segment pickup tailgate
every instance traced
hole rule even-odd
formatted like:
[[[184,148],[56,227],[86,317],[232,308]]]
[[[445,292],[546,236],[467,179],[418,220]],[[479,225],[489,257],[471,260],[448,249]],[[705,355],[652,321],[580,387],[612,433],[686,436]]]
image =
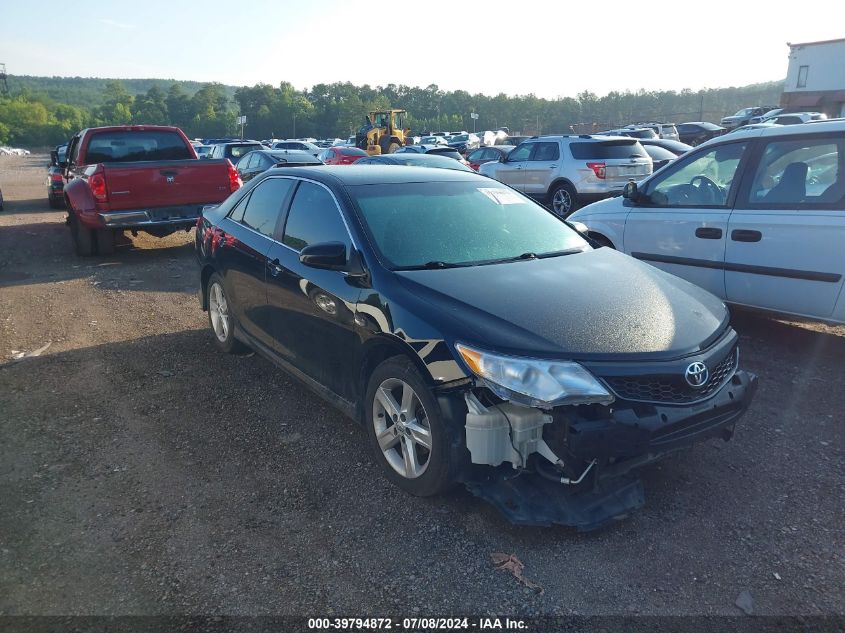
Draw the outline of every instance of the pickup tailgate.
[[[219,203],[226,199],[230,193],[229,182],[229,159],[215,160],[146,161],[127,163],[103,163],[109,210],[138,210],[186,205]]]

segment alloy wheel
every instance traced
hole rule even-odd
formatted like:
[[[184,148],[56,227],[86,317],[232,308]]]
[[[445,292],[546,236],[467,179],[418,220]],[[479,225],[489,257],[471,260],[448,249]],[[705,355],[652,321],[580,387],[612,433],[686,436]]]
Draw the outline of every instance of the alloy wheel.
[[[379,446],[386,460],[399,475],[408,479],[416,479],[425,472],[430,462],[432,442],[432,435],[428,417],[418,395],[409,384],[398,378],[390,378],[381,383],[376,391],[373,404],[373,426]]]
[[[209,313],[212,326],[215,334],[220,342],[226,342],[231,328],[231,318],[228,311],[228,305],[224,291],[220,283],[214,282],[209,289]]]
[[[553,196],[552,204],[554,213],[562,217],[568,214],[572,207],[572,198],[570,192],[563,188],[556,190]]]

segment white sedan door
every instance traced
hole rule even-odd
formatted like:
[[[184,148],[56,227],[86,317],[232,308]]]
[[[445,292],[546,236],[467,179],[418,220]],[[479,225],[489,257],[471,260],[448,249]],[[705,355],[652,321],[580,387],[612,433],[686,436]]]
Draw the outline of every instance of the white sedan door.
[[[734,303],[819,318],[831,317],[842,288],[845,271],[845,134],[815,134],[772,139],[762,144],[757,153],[759,163],[751,180],[743,186],[729,222],[725,262],[727,299]]]
[[[722,144],[680,158],[655,177],[644,182],[638,199],[632,206],[625,223],[624,248],[626,253],[687,280],[724,299],[726,295],[723,268],[728,223],[737,184],[735,180],[748,143],[740,141]]]

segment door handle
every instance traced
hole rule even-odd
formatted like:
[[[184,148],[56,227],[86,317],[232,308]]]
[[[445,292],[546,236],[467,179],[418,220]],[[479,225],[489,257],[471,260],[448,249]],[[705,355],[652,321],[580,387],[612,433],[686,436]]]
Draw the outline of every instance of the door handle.
[[[722,229],[718,228],[704,227],[700,227],[695,230],[695,237],[703,239],[721,239],[722,235]]]
[[[277,258],[271,261],[268,261],[267,265],[271,273],[274,277],[279,275],[284,270]]]
[[[759,242],[762,238],[762,234],[760,231],[752,230],[746,230],[736,229],[731,232],[731,238],[733,241],[746,242]]]
[[[558,166],[556,165],[553,165],[549,166],[549,169],[557,169]]]

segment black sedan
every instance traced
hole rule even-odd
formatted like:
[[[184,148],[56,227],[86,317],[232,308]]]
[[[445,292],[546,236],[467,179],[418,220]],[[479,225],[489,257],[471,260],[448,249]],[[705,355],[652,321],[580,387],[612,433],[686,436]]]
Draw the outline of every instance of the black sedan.
[[[358,165],[399,165],[421,167],[427,167],[451,169],[461,171],[472,171],[469,167],[451,158],[434,154],[402,153],[394,153],[387,155],[378,155],[359,159],[355,164]]]
[[[639,139],[640,143],[652,159],[653,165],[653,171],[656,171],[693,148],[693,147],[677,141],[665,139]]]
[[[243,182],[247,182],[253,178],[271,167],[281,164],[288,166],[322,165],[322,161],[305,151],[291,150],[254,150],[243,156],[236,164],[236,168]]]
[[[501,510],[514,522],[533,525],[566,524],[585,530],[598,528],[644,504],[642,482],[632,474],[637,467],[711,437],[727,440],[752,399],[757,378],[738,368],[738,338],[724,303],[706,291],[610,248],[595,248],[569,225],[523,195],[483,176],[461,171],[352,165],[272,169],[260,175],[217,207],[204,210],[195,235],[202,308],[208,312],[213,341],[225,353],[248,345],[364,426],[373,455],[388,479],[412,495],[433,495],[459,481]],[[315,442],[308,413],[314,409],[304,403],[300,430]]]
[[[468,166],[468,162],[464,158],[457,150],[448,146],[424,144],[418,145],[409,145],[397,149],[395,153],[405,153],[428,154],[443,156],[456,160]]]
[[[726,132],[726,128],[708,122],[689,122],[676,124],[680,142],[684,143],[691,146],[696,146],[710,139],[723,134]]]

